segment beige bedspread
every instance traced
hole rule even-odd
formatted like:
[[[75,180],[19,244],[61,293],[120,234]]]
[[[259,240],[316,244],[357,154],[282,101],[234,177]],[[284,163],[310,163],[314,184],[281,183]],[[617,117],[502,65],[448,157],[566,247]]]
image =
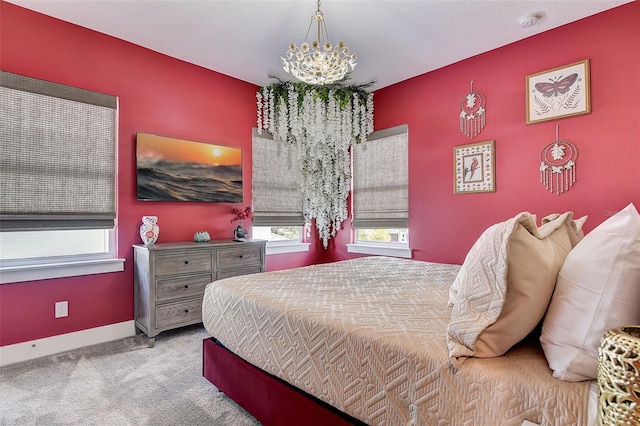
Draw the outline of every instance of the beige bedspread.
[[[576,383],[563,382],[553,378],[538,344],[516,346],[502,357],[490,359],[468,359],[457,369],[450,364],[445,335],[451,312],[447,294],[460,266],[382,257],[367,257],[333,263],[224,279],[207,285],[203,303],[203,320],[207,331],[229,349],[247,361],[371,425],[520,425],[524,419],[544,425],[584,425],[587,421],[588,382]]]

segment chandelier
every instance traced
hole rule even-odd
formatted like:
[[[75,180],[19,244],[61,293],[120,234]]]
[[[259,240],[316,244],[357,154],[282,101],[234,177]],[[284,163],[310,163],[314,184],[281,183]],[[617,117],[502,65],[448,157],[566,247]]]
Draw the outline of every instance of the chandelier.
[[[356,56],[350,53],[348,48],[342,40],[334,47],[329,40],[323,14],[320,9],[320,0],[317,1],[318,9],[311,19],[305,40],[299,47],[295,43],[291,43],[285,57],[281,57],[284,70],[299,80],[309,84],[320,85],[330,84],[343,79],[347,72],[354,69],[356,62]],[[306,42],[315,20],[317,27],[317,39],[310,43]]]

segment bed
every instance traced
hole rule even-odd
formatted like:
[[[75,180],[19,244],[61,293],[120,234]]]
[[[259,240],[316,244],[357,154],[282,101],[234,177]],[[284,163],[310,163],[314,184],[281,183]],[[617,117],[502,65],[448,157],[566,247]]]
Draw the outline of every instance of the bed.
[[[203,322],[211,337],[204,342],[203,357],[204,375],[219,389],[234,399],[264,424],[322,424],[421,425],[518,425],[534,423],[544,425],[595,425],[596,391],[594,381],[568,382],[554,378],[536,336],[523,340],[502,356],[491,358],[468,358],[453,366],[445,337],[452,310],[448,303],[450,289],[461,266],[386,257],[364,257],[330,263],[224,279],[207,285],[203,302]],[[313,413],[303,420],[304,413]]]

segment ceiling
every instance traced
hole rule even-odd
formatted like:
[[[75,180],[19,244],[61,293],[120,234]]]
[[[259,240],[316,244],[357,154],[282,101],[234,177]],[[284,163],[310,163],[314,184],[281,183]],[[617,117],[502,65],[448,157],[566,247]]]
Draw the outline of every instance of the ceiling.
[[[321,4],[330,40],[334,43],[343,40],[358,57],[358,65],[350,77],[353,82],[363,83],[375,80],[375,90],[551,29],[629,2],[634,0],[421,0],[323,0]],[[276,75],[283,79],[294,79],[283,71],[280,60],[292,41],[299,45],[304,39],[312,16],[317,8],[316,0],[197,0],[6,0],[11,3],[122,39],[167,55],[261,86],[274,82],[268,75]],[[519,25],[519,18],[536,13],[540,18],[536,24],[524,28]]]

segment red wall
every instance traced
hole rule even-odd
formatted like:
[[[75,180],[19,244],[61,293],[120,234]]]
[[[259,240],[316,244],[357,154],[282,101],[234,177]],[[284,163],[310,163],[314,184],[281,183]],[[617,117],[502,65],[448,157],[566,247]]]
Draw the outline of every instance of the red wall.
[[[232,204],[148,202],[136,202],[135,155],[135,133],[144,132],[243,148],[244,201],[249,205],[251,198],[251,129],[256,123],[255,96],[257,86],[177,60],[120,40],[24,9],[5,2],[0,2],[0,67],[5,71],[113,95],[119,97],[118,189],[118,256],[126,259],[124,272],[0,285],[0,346],[126,321],[133,319],[133,244],[140,243],[139,230],[142,215],[157,215],[160,228],[159,242],[191,240],[197,230],[207,230],[213,238],[231,238],[235,224],[230,224]],[[312,263],[315,247],[310,253],[268,256],[267,269],[280,269]],[[69,300],[69,317],[54,319],[54,303],[61,300]]]
[[[632,201],[640,210],[640,2],[635,2],[379,90],[375,94],[375,130],[407,123],[409,128],[409,157],[410,244],[416,259],[461,264],[468,250],[483,230],[522,211],[528,211],[541,217],[554,212],[573,211],[576,216],[589,215],[584,230],[590,230]],[[525,115],[525,79],[527,75],[589,58],[591,62],[591,114],[527,125]],[[496,193],[453,195],[453,146],[495,139],[496,157]],[[540,153],[543,147],[555,139],[555,125],[559,125],[560,138],[574,143],[579,155],[576,163],[577,181],[569,191],[558,196],[547,191],[539,180]],[[487,125],[477,137],[470,139],[459,130],[459,102],[470,90],[471,80],[475,91],[485,94],[487,101]],[[325,256],[324,261],[349,257],[344,248],[350,237],[349,230],[343,230],[334,242],[334,250]],[[430,54],[426,45],[424,54]]]
[[[632,201],[640,207],[640,85],[636,77],[640,67],[639,2],[633,3],[377,91],[375,95],[376,130],[408,123],[410,146],[410,239],[415,259],[460,263],[473,242],[486,227],[524,210],[543,215],[553,212],[571,210],[579,216],[588,214],[587,231]],[[120,106],[118,176],[118,256],[126,258],[125,272],[43,281],[0,285],[0,346],[126,321],[133,319],[133,262],[131,245],[140,242],[138,231],[141,216],[151,214],[159,216],[160,242],[191,239],[195,230],[206,229],[215,239],[231,236],[230,204],[136,202],[135,191],[135,132],[146,132],[243,148],[245,203],[250,203],[251,127],[255,126],[255,86],[1,1],[0,6],[0,68],[6,71],[119,96]],[[525,75],[590,58],[592,114],[527,126],[525,122],[524,95]],[[492,139],[496,141],[497,193],[453,195],[452,147]],[[538,167],[541,148],[555,139],[555,125],[560,124],[560,136],[578,146],[577,183],[563,195],[550,194],[539,181]],[[268,256],[267,267],[272,270],[347,258],[344,244],[349,242],[350,230],[344,229],[325,251],[314,237],[310,253]],[[487,125],[479,136],[469,140],[458,128],[458,104],[474,80],[474,88],[487,96]],[[54,301],[69,300],[70,317],[53,320]]]

